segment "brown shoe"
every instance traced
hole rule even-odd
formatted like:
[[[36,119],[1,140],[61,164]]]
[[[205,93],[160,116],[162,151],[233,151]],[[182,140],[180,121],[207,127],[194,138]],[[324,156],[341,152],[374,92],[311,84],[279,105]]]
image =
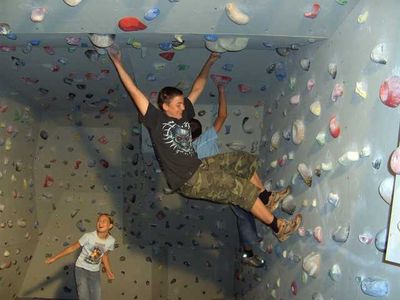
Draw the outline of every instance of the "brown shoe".
[[[278,233],[275,234],[279,241],[282,242],[289,238],[289,236],[293,233],[298,229],[302,222],[302,216],[301,214],[297,214],[293,219],[289,221],[284,219],[279,218],[277,221],[278,229],[279,229]]]
[[[266,205],[267,209],[271,212],[274,212],[278,207],[280,202],[284,199],[290,194],[291,190],[290,186],[289,186],[284,189],[280,191],[273,191],[270,196],[269,199],[268,203]]]

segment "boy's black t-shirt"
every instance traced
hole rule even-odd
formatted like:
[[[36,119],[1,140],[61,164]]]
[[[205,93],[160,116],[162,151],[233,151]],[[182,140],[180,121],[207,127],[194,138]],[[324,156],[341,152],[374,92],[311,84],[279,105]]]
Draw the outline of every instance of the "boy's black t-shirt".
[[[143,118],[144,124],[149,131],[155,152],[171,189],[175,190],[182,186],[188,180],[189,180],[196,171],[201,163],[193,147],[190,125],[190,121],[195,115],[193,105],[189,99],[185,98],[184,102],[185,108],[182,118],[178,119],[167,116],[163,111],[157,109],[150,103],[146,113]]]

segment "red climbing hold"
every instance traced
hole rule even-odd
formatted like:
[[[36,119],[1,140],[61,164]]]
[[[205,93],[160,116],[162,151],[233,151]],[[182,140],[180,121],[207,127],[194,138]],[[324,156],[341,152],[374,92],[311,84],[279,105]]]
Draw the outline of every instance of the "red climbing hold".
[[[380,98],[382,102],[386,105],[390,107],[397,107],[400,103],[400,77],[398,76],[392,76],[388,78],[381,84],[380,89]]]
[[[173,58],[175,54],[174,52],[163,52],[159,54],[161,57],[169,61],[171,61]]]
[[[125,17],[121,19],[120,20],[118,24],[121,30],[126,31],[138,31],[143,30],[147,28],[147,26],[140,21],[140,20],[135,17]]]

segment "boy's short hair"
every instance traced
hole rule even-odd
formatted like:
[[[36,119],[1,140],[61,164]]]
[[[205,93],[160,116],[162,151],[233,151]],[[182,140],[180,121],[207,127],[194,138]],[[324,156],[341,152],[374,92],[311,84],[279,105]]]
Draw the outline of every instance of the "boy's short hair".
[[[200,121],[198,119],[192,118],[192,121],[191,119],[190,123],[192,138],[193,140],[199,137],[202,133],[202,125]]]
[[[107,213],[99,213],[98,216],[98,220],[101,216],[105,216],[108,217],[110,224],[113,225],[114,223],[114,221],[111,215]]]
[[[162,110],[163,110],[163,105],[164,103],[169,104],[174,97],[183,95],[183,92],[179,89],[175,87],[172,87],[168,86],[161,89],[158,94],[158,100],[157,100],[159,108]]]

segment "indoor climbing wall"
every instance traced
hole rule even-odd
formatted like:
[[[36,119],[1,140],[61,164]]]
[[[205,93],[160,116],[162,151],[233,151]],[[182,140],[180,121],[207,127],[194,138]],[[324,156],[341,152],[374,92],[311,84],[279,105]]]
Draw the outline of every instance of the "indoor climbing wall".
[[[40,117],[39,111],[29,103],[28,99],[0,84],[0,205],[0,232],[1,236],[0,257],[0,299],[12,299],[17,295],[38,243],[39,225],[36,218],[37,210],[35,203],[35,193],[33,164],[34,158],[34,149]]]
[[[0,13],[0,234],[3,242],[0,251],[0,298],[32,297],[75,299],[76,294],[72,268],[78,252],[47,267],[44,260],[77,240],[85,232],[93,230],[98,212],[112,213],[116,223],[112,233],[117,241],[116,249],[109,255],[116,279],[110,283],[102,273],[103,299],[232,299],[369,299],[371,295],[395,299],[398,293],[394,282],[399,268],[383,261],[396,164],[398,139],[397,109],[399,78],[396,50],[398,4],[393,0],[377,3],[373,1],[322,0],[318,2],[300,1],[242,1],[227,3],[170,0],[156,3],[117,1],[65,0],[3,0]],[[290,184],[293,191],[285,200],[278,215],[287,218],[299,211],[305,220],[298,233],[287,242],[279,243],[267,227],[258,224],[264,240],[253,250],[267,260],[266,268],[256,269],[241,264],[235,217],[230,208],[203,201],[192,201],[170,193],[134,107],[122,86],[104,49],[113,43],[122,49],[124,65],[151,102],[155,103],[160,86],[177,86],[187,94],[210,50],[220,52],[222,56],[213,67],[205,90],[195,106],[197,117],[209,127],[216,113],[217,96],[216,83],[226,84],[229,117],[220,135],[221,148],[225,151],[243,149],[260,156],[260,173],[267,187],[278,189]]]
[[[329,40],[318,48],[277,56],[274,63],[268,66],[269,80],[275,83],[265,107],[263,147],[260,151],[264,160],[266,185],[276,188],[292,185],[292,194],[282,202],[280,216],[287,218],[296,213],[302,213],[304,221],[297,234],[287,242],[280,243],[267,231],[262,245],[267,259],[268,272],[243,272],[242,293],[245,299],[256,299],[262,297],[278,299],[369,299],[374,296],[396,299],[399,292],[394,278],[399,271],[398,266],[385,262],[386,239],[394,179],[397,167],[395,150],[398,144],[398,121],[399,81],[398,58],[396,54],[398,26],[393,8],[396,1],[385,2],[385,7],[373,1],[364,1],[359,3],[346,20]],[[285,64],[285,76],[281,75],[280,67]],[[399,231],[394,223],[393,231]],[[379,17],[384,14],[386,22]]]

